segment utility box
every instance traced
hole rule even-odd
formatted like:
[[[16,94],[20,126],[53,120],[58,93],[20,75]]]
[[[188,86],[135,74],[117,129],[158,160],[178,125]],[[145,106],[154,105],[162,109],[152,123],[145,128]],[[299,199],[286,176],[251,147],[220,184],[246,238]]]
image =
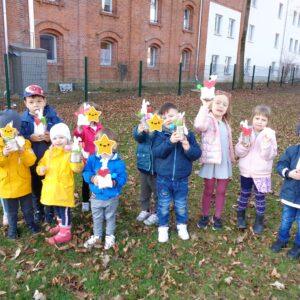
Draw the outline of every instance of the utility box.
[[[48,91],[48,77],[47,54],[47,50],[39,48],[33,49],[25,46],[13,44],[9,46],[9,56],[12,84],[11,88],[13,92],[22,96],[25,88],[29,85],[34,84],[41,86],[46,94]]]

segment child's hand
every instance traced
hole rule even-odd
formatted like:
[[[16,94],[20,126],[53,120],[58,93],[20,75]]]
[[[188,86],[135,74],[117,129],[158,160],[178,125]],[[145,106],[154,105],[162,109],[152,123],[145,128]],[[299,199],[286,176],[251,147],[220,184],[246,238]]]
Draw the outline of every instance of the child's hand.
[[[188,151],[190,149],[190,145],[189,141],[188,141],[186,136],[184,136],[184,137],[181,141],[183,149],[186,151]]]
[[[34,134],[33,133],[30,137],[30,141],[35,142],[39,142],[44,140],[44,134],[38,134],[40,135]]]
[[[288,177],[293,179],[296,180],[300,180],[300,171],[299,171],[296,169],[293,170],[288,173]]]
[[[24,147],[19,147],[18,151],[19,153],[23,153],[25,151]]]
[[[9,145],[5,145],[5,147],[3,149],[3,154],[4,156],[8,156],[10,153],[14,152],[13,148]]]
[[[95,185],[97,186],[98,185],[98,181],[97,176],[93,176],[91,179],[91,182]]]
[[[138,133],[146,132],[147,130],[144,124],[142,123],[141,122],[138,126]]]
[[[47,167],[40,167],[39,173],[41,174],[39,175],[43,175],[41,176],[45,175],[48,169]]]
[[[207,108],[209,108],[211,101],[207,101],[203,99],[201,99],[202,105]]]
[[[176,143],[180,141],[181,139],[181,137],[177,134],[179,133],[173,132],[170,138],[171,143]]]
[[[46,142],[50,142],[50,134],[47,130],[44,135],[44,139]]]

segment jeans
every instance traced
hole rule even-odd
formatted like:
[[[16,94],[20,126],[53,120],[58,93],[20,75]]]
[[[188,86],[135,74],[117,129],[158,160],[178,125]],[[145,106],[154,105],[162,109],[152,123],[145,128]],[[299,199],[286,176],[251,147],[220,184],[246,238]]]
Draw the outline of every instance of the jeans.
[[[28,195],[16,198],[4,199],[5,203],[6,203],[8,220],[9,225],[8,232],[8,237],[13,238],[17,237],[17,226],[18,214],[19,204],[20,204],[26,223],[29,228],[29,229],[33,230],[36,228],[36,224],[34,222],[33,211],[32,200],[32,196],[33,195],[29,194]]]
[[[71,226],[71,208],[69,207],[54,206],[54,208],[57,214],[58,218],[62,221],[61,224],[64,228],[65,227]]]
[[[290,230],[294,221],[296,221],[297,225],[297,230],[295,240],[295,244],[296,244],[300,245],[300,209],[289,206],[284,204],[283,206],[282,213],[282,219],[278,234],[278,240],[285,242],[289,242],[288,241],[290,237]]]
[[[91,204],[91,208],[93,220],[93,231],[95,236],[103,237],[102,236],[104,218],[106,222],[106,235],[114,235],[116,224],[116,213],[119,201],[119,197],[115,197],[107,200],[102,200],[91,198],[90,200]]]
[[[140,195],[141,209],[145,211],[150,211],[151,198],[151,194],[153,194],[154,201],[155,205],[155,212],[157,209],[157,200],[156,181],[156,175],[147,174],[147,173],[140,172],[140,180],[141,188]]]
[[[188,220],[187,193],[188,195],[188,177],[180,179],[171,180],[170,178],[159,176],[157,176],[157,185],[158,203],[157,208],[158,206],[157,214],[159,222],[159,226],[168,226],[169,220],[169,212],[171,203],[173,198],[174,203],[176,220],[176,225],[183,224],[187,224]]]

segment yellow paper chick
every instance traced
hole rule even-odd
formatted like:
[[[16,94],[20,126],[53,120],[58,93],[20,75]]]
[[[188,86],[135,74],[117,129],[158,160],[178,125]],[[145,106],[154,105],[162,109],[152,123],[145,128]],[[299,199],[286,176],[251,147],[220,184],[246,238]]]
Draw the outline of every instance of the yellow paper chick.
[[[8,123],[5,127],[0,129],[2,134],[3,138],[7,139],[11,139],[15,137],[16,129],[12,127],[12,122]]]
[[[151,119],[145,121],[149,124],[149,131],[151,132],[156,130],[161,132],[162,130],[162,126],[164,122],[164,120],[159,117],[155,114],[154,115]]]
[[[91,121],[98,122],[99,120],[99,118],[101,114],[101,111],[97,111],[94,106],[91,106],[89,110],[85,111],[84,113],[88,118],[88,122],[93,122]]]
[[[113,146],[117,143],[113,140],[110,140],[105,133],[101,138],[101,139],[95,141],[94,144],[95,144],[97,148],[97,152],[99,155],[108,154],[108,155],[112,155],[112,150]]]

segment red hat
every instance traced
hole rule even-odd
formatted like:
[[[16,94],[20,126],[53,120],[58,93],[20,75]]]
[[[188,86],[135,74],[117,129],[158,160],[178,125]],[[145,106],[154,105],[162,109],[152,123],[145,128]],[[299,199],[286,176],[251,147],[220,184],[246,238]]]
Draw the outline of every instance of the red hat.
[[[23,96],[24,98],[27,97],[33,96],[36,95],[40,96],[45,97],[44,92],[44,91],[40,86],[36,85],[29,85],[29,86],[25,88]]]

